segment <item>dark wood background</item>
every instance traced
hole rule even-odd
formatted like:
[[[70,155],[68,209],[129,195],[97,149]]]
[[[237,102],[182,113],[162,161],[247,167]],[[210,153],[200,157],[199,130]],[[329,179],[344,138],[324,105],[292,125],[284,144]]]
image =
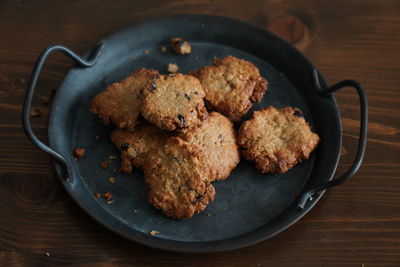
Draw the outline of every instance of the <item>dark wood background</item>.
[[[212,266],[400,266],[400,60],[400,0],[375,1],[371,0],[300,1],[278,0],[248,1],[240,0],[228,1],[202,0],[114,1],[100,0],[68,1],[34,0],[1,0],[0,5],[0,215],[0,266],[36,266],[66,263],[84,266],[105,266],[115,264],[142,266],[158,265]],[[362,81],[368,93],[370,118],[368,146],[364,164],[356,176],[340,187],[330,190],[308,215],[286,231],[271,239],[250,247],[230,252],[200,255],[174,253],[156,250],[128,241],[103,228],[81,210],[63,190],[53,170],[50,158],[32,145],[23,134],[20,122],[21,104],[32,67],[41,49],[53,43],[61,43],[82,53],[103,37],[123,27],[143,19],[174,13],[202,13],[232,16],[272,31],[287,40],[307,55],[320,69],[330,84],[350,78]],[[45,140],[48,108],[42,101],[51,89],[56,88],[71,64],[66,58],[54,54],[45,66],[34,105],[41,110],[42,116],[32,119],[34,130]],[[359,108],[356,94],[349,88],[336,94],[343,118],[344,130],[343,154],[339,171],[343,172],[352,162],[357,141]]]

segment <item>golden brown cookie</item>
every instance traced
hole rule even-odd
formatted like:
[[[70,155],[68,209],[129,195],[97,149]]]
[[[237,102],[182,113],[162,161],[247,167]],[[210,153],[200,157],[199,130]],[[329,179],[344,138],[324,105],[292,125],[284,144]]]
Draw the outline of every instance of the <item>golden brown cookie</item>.
[[[168,132],[163,131],[151,124],[147,122],[145,122],[138,125],[133,132],[125,129],[118,129],[114,130],[110,137],[112,141],[121,152],[121,164],[120,171],[127,173],[131,173],[133,165],[134,166],[141,169],[146,158],[146,153],[151,149],[155,148],[162,147],[166,139],[170,136]]]
[[[143,96],[141,112],[146,119],[160,128],[168,131],[179,130],[183,130],[198,127],[207,116],[207,112],[205,108],[203,99],[205,94],[199,81],[194,76],[177,73],[176,74],[164,75],[158,76],[150,86],[143,90]]]
[[[158,75],[158,71],[154,70],[141,68],[132,73],[132,74],[122,81],[114,83],[109,86],[102,92],[95,96],[92,101],[90,111],[97,115],[104,124],[112,123],[121,128],[134,129],[139,113],[140,115],[141,95],[141,90],[152,82],[153,78]]]
[[[195,214],[204,210],[209,203],[214,200],[215,190],[209,180],[205,175],[202,169],[202,155],[196,146],[185,143],[179,138],[171,137],[161,149],[155,149],[150,151],[144,164],[145,181],[149,189],[148,196],[149,202],[162,211],[166,216],[179,219],[190,218]]]
[[[238,133],[238,141],[241,151],[245,158],[255,163],[260,172],[265,173],[269,172],[276,173],[284,173],[301,161],[309,158],[310,153],[315,149],[318,144],[320,139],[318,135],[312,132],[310,126],[305,120],[300,110],[290,107],[279,109],[270,106],[262,110],[254,112],[252,118],[242,124]]]
[[[194,76],[198,77],[206,94],[206,99],[218,111],[226,116],[234,122],[238,122],[249,110],[255,102],[260,102],[268,87],[268,82],[261,76],[257,67],[248,61],[231,56],[228,56],[222,59],[215,59],[212,66],[206,66],[192,73]]]
[[[229,119],[217,112],[212,112],[199,128],[180,134],[179,137],[189,144],[193,144],[199,147],[203,155],[202,159],[204,160],[203,167],[210,181],[221,180],[226,179],[239,162],[240,158],[236,137],[236,133],[232,123]]]

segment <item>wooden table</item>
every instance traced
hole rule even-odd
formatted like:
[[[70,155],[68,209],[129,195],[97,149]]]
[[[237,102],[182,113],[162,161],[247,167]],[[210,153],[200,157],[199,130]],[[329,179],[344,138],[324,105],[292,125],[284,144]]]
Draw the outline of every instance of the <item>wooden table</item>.
[[[160,265],[211,266],[400,266],[400,32],[400,0],[375,1],[371,0],[299,1],[280,0],[246,1],[241,0],[227,1],[198,0],[118,1],[95,0],[73,1],[57,1],[2,0],[0,4],[0,193],[0,266],[23,265],[51,265],[65,263],[82,266],[121,264],[140,266]],[[125,240],[102,227],[81,210],[63,190],[53,170],[49,156],[41,152],[28,141],[21,129],[20,118],[22,100],[32,67],[41,49],[53,43],[61,43],[82,53],[103,37],[123,27],[146,18],[175,13],[202,13],[232,16],[275,32],[298,48],[318,66],[330,84],[350,78],[362,81],[368,93],[370,117],[368,147],[364,163],[358,174],[345,184],[328,192],[310,213],[289,229],[269,240],[250,247],[230,252],[201,255],[172,253],[153,249]],[[45,66],[34,105],[41,110],[42,116],[32,119],[35,131],[41,139],[46,137],[48,108],[43,102],[51,89],[56,88],[72,63],[60,55],[53,55]],[[336,95],[342,115],[344,128],[343,150],[339,173],[351,166],[357,141],[359,112],[357,96],[351,89],[341,91]]]

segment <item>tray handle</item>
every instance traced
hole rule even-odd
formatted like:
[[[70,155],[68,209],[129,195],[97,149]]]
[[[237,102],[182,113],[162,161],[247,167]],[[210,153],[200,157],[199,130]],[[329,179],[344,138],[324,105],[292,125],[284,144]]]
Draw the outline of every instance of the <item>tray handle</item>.
[[[308,200],[312,201],[314,195],[329,188],[339,185],[343,183],[357,172],[360,167],[364,157],[366,147],[368,124],[368,107],[366,94],[364,89],[361,84],[356,81],[352,80],[346,80],[339,82],[332,86],[327,88],[322,88],[320,84],[318,71],[315,68],[312,73],[313,75],[314,84],[316,88],[318,93],[323,96],[332,93],[341,89],[345,87],[352,87],[357,90],[359,96],[360,108],[360,124],[359,139],[356,156],[354,161],[352,165],[347,172],[346,172],[338,178],[333,180],[329,182],[308,190],[302,194],[299,201],[298,206],[302,209],[304,208]]]
[[[35,145],[40,149],[45,152],[49,154],[61,163],[67,169],[68,177],[72,179],[71,169],[68,162],[65,157],[51,148],[40,140],[38,138],[33,131],[30,122],[30,111],[34,92],[36,88],[37,82],[44,64],[48,56],[54,52],[59,51],[69,57],[81,67],[90,67],[94,65],[99,57],[101,51],[104,46],[103,44],[98,44],[92,51],[89,56],[89,59],[81,58],[78,54],[64,46],[60,45],[53,45],[46,48],[42,51],[37,60],[34,66],[27,89],[27,91],[24,100],[22,114],[22,123],[24,131],[29,139]]]

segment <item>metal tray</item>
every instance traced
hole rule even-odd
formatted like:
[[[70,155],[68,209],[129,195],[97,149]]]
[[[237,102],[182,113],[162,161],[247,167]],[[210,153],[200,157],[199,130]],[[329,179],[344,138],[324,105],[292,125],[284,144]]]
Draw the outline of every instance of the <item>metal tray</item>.
[[[302,217],[315,205],[326,189],[343,182],[358,170],[365,151],[367,127],[367,101],[361,85],[354,81],[346,80],[328,88],[320,73],[300,52],[276,36],[261,29],[230,18],[201,15],[179,15],[148,20],[124,29],[102,40],[83,58],[67,48],[60,45],[51,46],[43,51],[34,68],[25,99],[23,117],[24,130],[34,144],[54,157],[56,170],[64,187],[74,200],[88,213],[99,222],[122,236],[152,247],[175,251],[194,252],[223,251],[247,246],[264,240],[284,230]],[[166,70],[167,63],[177,63],[184,73],[212,63],[213,57],[222,57],[233,55],[253,62],[270,82],[270,88],[260,104],[256,104],[245,118],[249,118],[253,111],[271,105],[278,107],[293,106],[301,109],[306,119],[320,136],[322,141],[310,158],[283,175],[260,174],[253,165],[243,159],[227,180],[213,183],[217,193],[216,198],[205,211],[187,220],[176,220],[167,218],[149,204],[146,198],[146,189],[141,172],[136,171],[131,175],[119,174],[112,171],[118,168],[120,162],[116,160],[106,169],[101,169],[98,164],[118,152],[109,139],[112,126],[103,126],[89,110],[91,98],[110,84],[123,78],[139,67],[145,67]],[[45,60],[53,51],[61,51],[75,61],[78,66],[69,71],[57,92],[51,110],[48,129],[49,146],[40,141],[33,133],[29,120],[29,112],[35,87]],[[361,115],[360,139],[354,163],[344,175],[332,181],[340,155],[342,132],[339,112],[332,92],[347,86],[354,87],[360,95]],[[178,36],[191,41],[194,53],[184,56],[160,52],[160,46],[169,46],[169,37]],[[114,204],[105,204],[101,198],[97,199],[95,193],[112,192]],[[73,160],[72,150],[83,146],[86,150],[85,156],[78,161]],[[111,175],[118,180],[114,186],[106,181]],[[152,230],[160,231],[154,236],[148,233]],[[102,137],[98,141],[96,135]]]

